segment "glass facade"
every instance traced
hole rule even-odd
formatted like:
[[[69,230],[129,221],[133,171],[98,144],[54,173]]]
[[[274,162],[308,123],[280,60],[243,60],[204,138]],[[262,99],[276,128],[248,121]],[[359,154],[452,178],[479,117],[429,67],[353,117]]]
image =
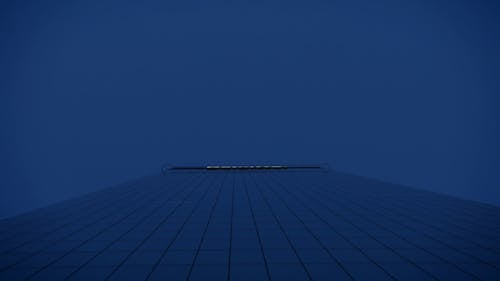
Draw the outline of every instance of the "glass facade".
[[[500,280],[500,208],[425,191],[323,169],[243,169],[176,169],[103,190],[0,221],[0,280],[316,280]]]

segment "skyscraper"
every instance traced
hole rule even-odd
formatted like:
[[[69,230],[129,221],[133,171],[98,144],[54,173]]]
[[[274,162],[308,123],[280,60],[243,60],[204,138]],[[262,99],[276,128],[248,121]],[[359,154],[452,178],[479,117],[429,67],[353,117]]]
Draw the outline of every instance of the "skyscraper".
[[[316,280],[500,280],[500,208],[484,204],[338,172],[319,166],[209,166],[205,167],[172,167],[159,174],[143,178],[0,221],[0,280]]]

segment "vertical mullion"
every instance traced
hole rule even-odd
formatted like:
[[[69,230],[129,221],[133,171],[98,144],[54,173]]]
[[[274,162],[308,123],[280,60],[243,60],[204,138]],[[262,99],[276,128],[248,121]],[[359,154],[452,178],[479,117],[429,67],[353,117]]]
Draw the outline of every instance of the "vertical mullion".
[[[234,198],[235,188],[236,176],[234,171],[232,172],[233,178],[232,190],[231,195],[231,203],[230,222],[230,227],[229,254],[228,265],[227,280],[230,281],[231,263],[232,263],[231,259],[232,255],[232,246],[233,230],[234,210]]]
[[[186,280],[189,280],[191,275],[197,259],[202,246],[205,239],[205,236],[208,230],[212,217],[220,198],[220,195],[223,189],[227,175],[225,173],[216,196],[215,201],[210,210],[208,220],[205,226],[202,234],[202,238],[201,238],[191,264],[189,268],[188,273]]]
[[[263,257],[267,276],[269,281],[271,280],[271,276],[270,274],[268,262],[266,257],[262,243],[262,239],[260,235],[258,224],[257,224],[255,216],[253,207],[248,190],[247,182],[246,181],[246,176],[243,180],[243,183],[246,196],[247,197],[252,217],[253,224],[255,228],[257,235],[258,240],[261,253]]]
[[[301,266],[305,272],[309,280],[313,280],[310,273],[304,263],[298,252],[285,230],[284,227],[280,221],[274,210],[272,206],[264,195],[262,191],[254,177],[252,177],[252,178],[257,189],[264,201],[268,207],[273,217],[277,223],[281,231],[285,237],[292,250],[299,261],[299,262]],[[268,176],[268,172],[263,175]]]

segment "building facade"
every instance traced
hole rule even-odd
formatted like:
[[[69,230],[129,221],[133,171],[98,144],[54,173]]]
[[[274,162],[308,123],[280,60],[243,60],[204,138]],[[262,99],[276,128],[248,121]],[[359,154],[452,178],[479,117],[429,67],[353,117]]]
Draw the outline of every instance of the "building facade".
[[[150,176],[0,221],[0,280],[288,280],[500,280],[500,208],[493,206],[338,172],[319,166],[212,166],[208,167],[172,167],[157,175]]]

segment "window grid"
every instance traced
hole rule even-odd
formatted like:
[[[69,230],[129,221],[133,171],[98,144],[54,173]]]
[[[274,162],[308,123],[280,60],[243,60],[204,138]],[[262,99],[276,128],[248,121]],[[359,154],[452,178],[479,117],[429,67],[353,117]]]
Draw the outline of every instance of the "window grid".
[[[0,221],[0,280],[273,280],[499,280],[500,274],[500,207],[493,206],[333,171],[289,169],[275,170],[226,170],[173,171],[132,181]]]

